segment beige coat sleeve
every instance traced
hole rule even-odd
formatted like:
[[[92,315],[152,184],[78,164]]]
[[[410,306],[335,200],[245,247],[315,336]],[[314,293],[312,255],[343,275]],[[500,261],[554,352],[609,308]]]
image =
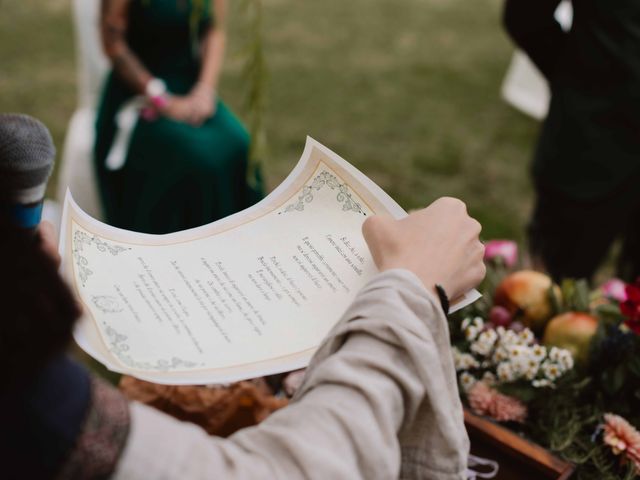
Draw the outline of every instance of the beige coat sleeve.
[[[257,427],[246,429],[225,440],[209,437],[197,427],[183,423],[143,405],[131,404],[132,422],[130,436],[116,473],[116,478],[127,479],[312,479],[464,479],[469,444],[464,425],[450,349],[447,323],[436,298],[426,290],[414,275],[404,270],[394,270],[377,275],[361,292],[317,352],[307,372],[306,379],[290,406],[274,414]]]

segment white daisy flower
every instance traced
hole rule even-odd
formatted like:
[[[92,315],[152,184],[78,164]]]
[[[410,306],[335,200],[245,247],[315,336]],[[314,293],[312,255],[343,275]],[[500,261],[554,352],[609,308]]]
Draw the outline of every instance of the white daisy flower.
[[[540,366],[540,362],[534,358],[529,358],[526,364],[526,368],[524,372],[524,376],[529,380],[533,380],[537,376]]]
[[[546,378],[552,381],[556,380],[562,373],[561,368],[558,364],[550,361],[545,361],[542,365],[542,369]]]
[[[509,359],[509,355],[508,350],[503,346],[499,346],[495,351],[492,359],[493,359],[494,363],[498,364]]]
[[[453,354],[454,364],[456,371],[467,370],[471,368],[475,368],[479,367],[479,364],[471,354],[465,353],[460,352],[457,348],[454,347]]]
[[[518,334],[518,337],[521,342],[524,342],[525,345],[530,345],[534,343],[535,341],[535,337],[533,333],[529,328],[526,328]]]
[[[513,367],[511,363],[507,362],[503,362],[498,365],[497,372],[497,376],[501,382],[509,382],[514,380],[516,376]]]
[[[563,366],[564,371],[571,370],[574,366],[574,360],[572,355],[570,351],[565,349],[561,349],[558,355],[558,363]]]
[[[547,354],[547,350],[545,346],[541,345],[537,344],[539,345],[534,345],[531,349],[531,353],[534,359],[535,358],[538,362],[543,361]]]
[[[461,325],[461,329],[464,331],[465,330],[470,326],[473,319],[470,317],[466,317],[463,321]]]
[[[461,369],[466,370],[473,368],[477,368],[480,366],[478,361],[471,355],[466,353],[461,355],[460,364],[461,365]]]
[[[553,362],[558,362],[560,359],[560,355],[561,349],[552,346],[549,352],[549,359]]]
[[[469,341],[474,341],[477,336],[479,332],[479,329],[473,325],[469,326],[465,329],[465,338]]]
[[[511,345],[508,350],[510,360],[513,361],[527,360],[529,356],[529,350],[526,346],[520,345]]]
[[[512,345],[517,344],[518,340],[518,336],[514,331],[510,330],[506,330],[502,336],[501,339],[501,344],[508,347],[508,346]]]
[[[482,318],[478,316],[477,316],[473,318],[471,317],[466,317],[463,321],[461,325],[461,328],[463,331],[472,326],[478,328],[476,329],[481,330],[484,326],[484,322]]]
[[[553,382],[549,380],[545,379],[540,379],[538,380],[534,380],[532,383],[533,387],[538,388],[542,388],[549,387],[553,386]]]
[[[475,377],[467,372],[464,372],[460,374],[459,379],[462,389],[466,392],[470,390],[476,382],[477,381]]]
[[[488,356],[491,352],[497,338],[497,333],[493,330],[486,330],[480,334],[475,342],[470,347],[473,352],[483,356]]]
[[[516,378],[523,377],[521,376],[526,376],[526,372],[531,369],[529,361],[530,360],[529,355],[525,353],[519,357],[511,359],[511,364]]]

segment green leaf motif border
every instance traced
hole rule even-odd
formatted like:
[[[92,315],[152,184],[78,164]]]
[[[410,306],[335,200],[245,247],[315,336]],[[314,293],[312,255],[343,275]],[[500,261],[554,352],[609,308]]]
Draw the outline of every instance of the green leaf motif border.
[[[166,372],[180,368],[191,368],[204,366],[204,364],[186,360],[174,356],[169,360],[163,359],[159,359],[154,362],[140,361],[134,360],[129,353],[130,347],[127,341],[128,339],[127,335],[120,333],[111,326],[106,326],[105,330],[108,340],[109,350],[126,366],[134,369],[152,371]]]
[[[352,195],[346,183],[341,183],[335,175],[325,170],[323,170],[312,180],[310,184],[303,187],[296,201],[286,206],[281,213],[298,212],[304,211],[305,204],[311,203],[314,199],[314,193],[320,191],[325,185],[332,190],[337,190],[336,201],[342,205],[342,211],[350,211],[361,214],[365,216],[367,215],[363,210],[361,204],[353,199]]]
[[[78,230],[74,232],[72,254],[78,269],[78,274],[83,287],[85,287],[88,279],[94,272],[89,267],[89,262],[84,254],[84,248],[94,245],[98,251],[103,253],[107,252],[114,256],[132,249],[123,246],[115,245],[101,239],[95,235],[91,235],[87,233]]]

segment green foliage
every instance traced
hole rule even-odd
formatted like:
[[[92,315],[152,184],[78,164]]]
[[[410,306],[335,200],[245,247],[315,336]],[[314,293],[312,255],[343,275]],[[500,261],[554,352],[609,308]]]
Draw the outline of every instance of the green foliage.
[[[573,447],[578,436],[585,430],[592,434],[600,419],[602,412],[594,412],[591,405],[581,405],[577,402],[590,384],[590,380],[586,379],[578,383],[562,382],[557,389],[547,391],[545,395],[535,399],[529,404],[530,416],[530,435],[535,439],[555,452],[562,453]],[[572,455],[572,462],[577,459],[577,455]]]
[[[630,372],[637,377],[640,377],[640,356],[636,355],[635,355],[630,358],[628,363],[627,365]]]
[[[610,406],[598,399],[596,394],[597,388],[590,378],[586,377],[579,381],[568,379],[544,397],[533,401],[529,406],[530,415],[527,434],[538,443],[578,466],[575,478],[579,480],[597,480],[632,479],[634,475],[631,468],[620,465],[618,459],[613,456],[609,447],[603,445],[599,428],[604,413],[611,411]]]
[[[594,380],[599,400],[614,413],[621,415],[636,426],[640,426],[640,412],[638,399],[640,399],[640,336],[628,331],[622,326],[623,318],[621,314],[609,308],[599,307],[597,312],[602,312],[601,323],[592,344],[590,355],[590,373]]]
[[[263,38],[263,11],[262,0],[241,0],[241,10],[245,17],[245,24],[244,28],[246,41],[243,50],[244,61],[243,78],[246,90],[245,103],[245,110],[248,117],[249,129],[252,140],[249,155],[249,166],[246,179],[252,184],[256,182],[258,165],[267,157],[267,139],[264,119],[267,102],[266,89],[268,78],[268,73]]]
[[[497,390],[504,394],[521,400],[523,403],[528,404],[534,400],[541,391],[531,386],[531,382],[521,381],[510,383],[497,386]]]
[[[554,316],[559,313],[563,310],[563,300],[562,293],[558,293],[557,289],[555,284],[552,284],[549,288],[547,293],[549,301],[551,306],[552,316]]]
[[[616,304],[612,303],[605,303],[595,307],[594,312],[603,323],[614,323],[618,326],[621,322],[623,317],[620,311],[620,307]]]
[[[493,303],[493,294],[498,286],[510,271],[506,265],[502,257],[497,256],[487,262],[486,261],[487,269],[485,278],[479,290],[483,293],[483,297],[487,297],[489,302]]]
[[[207,10],[211,8],[211,6],[208,0],[192,0],[192,6],[189,21],[191,40],[193,47],[193,51],[198,51],[199,47],[199,31],[201,20],[205,17]]]
[[[561,285],[561,301],[559,311],[565,311],[590,312],[590,288],[588,282],[583,279],[578,280],[572,279],[564,279]]]

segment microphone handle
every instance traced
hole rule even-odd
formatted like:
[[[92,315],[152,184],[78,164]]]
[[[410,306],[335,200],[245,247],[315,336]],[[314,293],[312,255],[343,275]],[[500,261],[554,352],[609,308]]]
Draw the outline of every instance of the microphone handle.
[[[8,215],[16,227],[26,230],[36,230],[41,220],[43,207],[43,200],[27,204],[14,204],[6,206]]]

